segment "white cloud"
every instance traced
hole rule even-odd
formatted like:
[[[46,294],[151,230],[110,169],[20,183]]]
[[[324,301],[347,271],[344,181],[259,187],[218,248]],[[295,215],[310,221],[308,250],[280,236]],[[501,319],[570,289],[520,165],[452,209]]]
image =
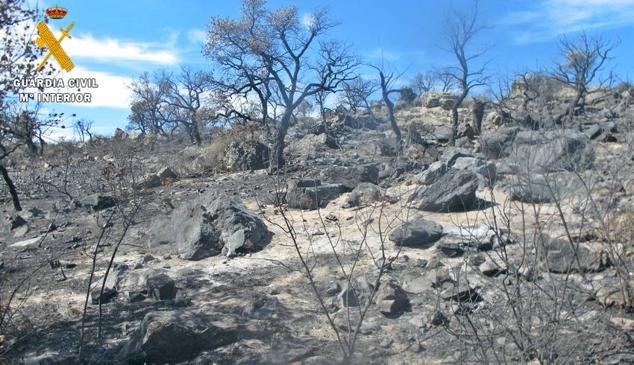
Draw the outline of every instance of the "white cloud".
[[[96,38],[89,34],[74,36],[63,41],[63,48],[68,53],[71,58],[84,58],[99,61],[109,62],[110,61],[125,61],[144,62],[171,65],[177,64],[180,60],[175,49],[169,45],[175,43],[171,41],[167,42],[168,46],[158,46],[151,43],[129,42],[122,41],[114,38]]]
[[[623,26],[634,23],[634,0],[539,0],[529,9],[510,13],[501,21],[501,25],[522,29],[512,32],[515,42],[522,44],[548,40],[561,34],[594,29]]]
[[[207,35],[205,31],[200,29],[192,29],[188,31],[187,36],[190,42],[193,43],[204,43],[206,39],[206,35]]]

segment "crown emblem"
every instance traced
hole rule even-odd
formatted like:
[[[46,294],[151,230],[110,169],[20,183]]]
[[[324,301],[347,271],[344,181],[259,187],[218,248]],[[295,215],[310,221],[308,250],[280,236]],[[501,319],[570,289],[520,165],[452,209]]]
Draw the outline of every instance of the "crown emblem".
[[[56,5],[56,6],[46,9],[46,14],[49,18],[54,19],[61,19],[65,17],[69,11],[65,8],[63,8]]]

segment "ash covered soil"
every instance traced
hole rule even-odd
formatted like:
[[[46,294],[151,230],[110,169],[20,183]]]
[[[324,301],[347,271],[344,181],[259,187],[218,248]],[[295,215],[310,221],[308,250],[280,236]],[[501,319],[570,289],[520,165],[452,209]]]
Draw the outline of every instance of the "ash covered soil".
[[[201,146],[124,134],[83,144],[65,143],[48,146],[43,156],[12,155],[11,172],[22,198],[23,211],[14,212],[8,192],[3,195],[4,222],[0,236],[0,303],[3,307],[0,340],[0,362],[38,364],[99,363],[274,364],[332,364],[353,352],[344,362],[373,364],[466,363],[634,363],[634,333],[632,257],[634,172],[633,151],[634,96],[630,90],[614,90],[610,97],[592,101],[574,129],[553,125],[534,130],[488,109],[481,136],[463,125],[456,147],[448,146],[449,112],[426,99],[399,108],[397,116],[407,141],[399,152],[382,110],[375,110],[379,122],[366,115],[339,113],[324,123],[306,117],[293,126],[287,138],[287,167],[275,174],[267,173],[265,137],[241,127],[217,132]]]

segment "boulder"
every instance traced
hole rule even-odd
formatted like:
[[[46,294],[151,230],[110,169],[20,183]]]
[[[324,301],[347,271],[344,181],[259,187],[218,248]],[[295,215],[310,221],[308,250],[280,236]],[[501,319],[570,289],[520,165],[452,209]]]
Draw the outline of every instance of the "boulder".
[[[85,208],[89,210],[94,212],[103,210],[115,206],[117,202],[116,198],[112,196],[100,193],[96,193],[88,196],[82,199],[80,203]]]
[[[232,343],[238,340],[239,327],[229,320],[218,320],[204,313],[183,310],[181,311],[164,311],[148,313],[143,319],[140,326],[132,335],[128,343],[124,345],[119,355],[120,361],[130,363],[179,363],[193,359],[202,351],[215,349]]]
[[[322,133],[317,135],[311,134],[304,136],[299,140],[291,143],[287,146],[286,151],[288,154],[304,159],[313,159],[317,158],[319,153],[328,149],[337,147],[336,141],[326,133]]]
[[[225,170],[234,172],[241,171],[258,170],[268,168],[268,163],[270,150],[268,146],[256,140],[249,139],[231,142],[227,147],[222,158],[222,164]]]
[[[116,128],[114,135],[114,139],[119,141],[128,139],[129,138],[129,134],[123,130],[119,128]]]
[[[462,170],[467,170],[476,173],[481,179],[481,186],[492,186],[495,184],[497,176],[497,171],[496,167],[494,163],[477,157],[458,157],[455,161],[452,167],[453,169]]]
[[[91,291],[90,293],[92,304],[106,303],[112,300],[118,293],[118,287],[128,267],[124,265],[120,265],[110,271],[104,284],[103,277],[93,282]],[[103,291],[101,290],[103,285]]]
[[[439,179],[447,170],[447,165],[442,161],[436,161],[431,164],[427,169],[420,174],[418,179],[421,184],[428,185],[433,183]]]
[[[37,237],[20,241],[9,245],[9,247],[11,247],[15,249],[24,250],[34,250],[38,248],[41,244],[45,237],[43,236],[39,236]]]
[[[346,114],[343,120],[343,125],[353,129],[361,129],[365,128],[370,129],[376,129],[379,125],[381,121],[375,118],[370,115],[356,115]]]
[[[513,142],[517,134],[521,130],[517,127],[504,127],[494,130],[485,130],[481,133],[480,140],[480,152],[486,156],[487,158],[496,159],[508,156],[510,154]]]
[[[162,184],[165,185],[167,182],[172,181],[178,179],[178,176],[171,168],[167,167],[163,167],[163,168],[159,170],[156,174],[160,179]]]
[[[409,302],[407,295],[396,280],[392,279],[384,280],[380,285],[379,292],[377,298],[377,302],[379,310],[382,314],[388,317],[395,317],[402,313],[406,309]]]
[[[361,164],[363,165],[349,166],[332,166],[324,169],[321,173],[321,180],[341,184],[349,191],[353,190],[358,185],[363,182],[367,182],[375,184],[378,184],[379,176],[379,168],[378,164]]]
[[[348,200],[345,205],[347,207],[368,206],[378,201],[382,200],[384,194],[383,189],[376,185],[371,183],[360,183],[350,194]]]
[[[444,212],[463,211],[473,208],[477,202],[476,197],[476,193],[480,179],[476,173],[468,170],[461,170],[451,169],[430,186],[418,188],[409,198],[409,202],[414,202],[417,209],[435,212]]]
[[[26,220],[21,216],[17,214],[13,214],[13,215],[6,216],[5,219],[3,227],[3,231],[5,232],[9,232],[14,230],[20,227],[28,225]]]
[[[271,234],[264,223],[258,216],[246,209],[238,198],[222,193],[204,195],[175,209],[168,217],[156,221],[150,229],[149,248],[162,254],[170,253],[179,254],[183,259],[192,260],[197,260],[220,254],[230,256],[240,252],[258,250],[264,247],[270,240]]]
[[[323,207],[329,202],[337,198],[346,191],[345,187],[341,184],[326,184],[322,185],[320,180],[300,180],[298,181],[291,181],[286,196],[286,201],[289,208],[312,210]]]
[[[177,288],[176,290],[175,282],[172,278],[165,273],[158,271],[153,271],[148,274],[146,278],[147,290],[149,294],[153,296],[157,300],[165,300],[174,299],[176,296]]]
[[[415,102],[417,106],[418,105],[428,108],[432,108],[441,107],[445,110],[450,110],[452,107],[456,99],[455,95],[448,93],[441,93],[429,92],[423,94],[419,96]]]
[[[389,235],[389,239],[394,242],[397,246],[401,246],[425,248],[429,247],[441,238],[443,233],[443,230],[442,226],[432,221],[423,219],[422,216],[416,215],[408,222],[403,224],[399,227],[395,228]]]
[[[525,131],[520,132],[516,135],[511,154],[509,158],[519,173],[531,174],[553,172],[564,170],[573,171],[581,171],[592,168],[595,156],[590,140],[587,136],[580,132],[572,130],[554,130],[545,132]]]
[[[500,112],[496,111],[491,111],[486,115],[484,123],[485,126],[490,127],[500,126],[502,125],[504,121],[504,117],[503,116]]]
[[[572,173],[566,171],[558,173],[551,173],[547,175],[539,174],[521,174],[516,176],[509,180],[507,189],[510,195],[511,199],[522,202],[539,204],[544,203],[550,203],[567,198],[574,194],[584,187],[577,176]]]
[[[598,272],[603,270],[610,265],[609,258],[607,252],[601,247],[601,243],[575,243],[572,245],[567,239],[561,238],[554,238],[544,234],[541,237],[543,245],[541,257],[545,268],[551,272],[556,273],[579,272]]]
[[[445,150],[440,159],[447,167],[452,167],[457,159],[463,157],[477,157],[469,150],[464,148],[456,147],[449,147],[445,149]]]

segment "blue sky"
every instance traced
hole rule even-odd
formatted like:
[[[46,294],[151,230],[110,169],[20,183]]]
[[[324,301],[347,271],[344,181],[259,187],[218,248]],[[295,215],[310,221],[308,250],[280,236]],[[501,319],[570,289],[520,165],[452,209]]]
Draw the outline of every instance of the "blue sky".
[[[44,108],[93,120],[96,132],[110,135],[115,127],[124,127],[127,123],[130,81],[144,71],[152,71],[159,68],[177,68],[183,65],[209,69],[210,65],[200,52],[206,29],[212,16],[238,16],[241,3],[236,0],[152,1],[111,1],[47,0],[38,2],[41,9],[56,4],[70,10],[65,19],[51,22],[53,28],[65,27],[72,21],[76,22],[71,39],[64,41],[63,46],[76,65],[71,77],[96,77],[101,88],[95,93],[95,103],[85,106],[47,104]],[[621,42],[610,65],[622,77],[634,77],[631,61],[634,57],[634,0],[480,0],[481,19],[490,28],[479,37],[477,47],[487,47],[488,70],[492,77],[508,76],[517,72],[547,67],[558,59],[557,42],[561,34],[587,30]],[[326,7],[334,19],[342,23],[330,32],[332,38],[344,41],[367,63],[376,63],[382,58],[392,69],[403,73],[403,82],[417,72],[448,65],[452,60],[442,47],[445,15],[453,9],[470,9],[473,0],[436,1],[422,0],[300,0],[296,1],[270,0],[270,7],[296,4],[304,15],[319,7]]]

